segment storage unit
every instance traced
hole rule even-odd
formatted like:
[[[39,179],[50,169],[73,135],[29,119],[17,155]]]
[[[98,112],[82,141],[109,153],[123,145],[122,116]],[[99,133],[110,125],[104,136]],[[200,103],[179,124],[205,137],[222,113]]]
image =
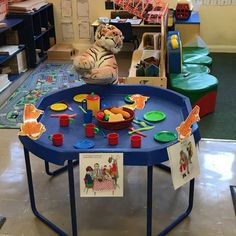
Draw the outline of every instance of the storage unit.
[[[129,71],[129,75],[127,79],[123,82],[126,84],[146,84],[163,87],[163,88],[167,88],[166,66],[166,33],[167,29],[166,25],[167,17],[168,16],[164,15],[161,20],[161,44],[159,52],[160,56],[159,57],[160,64],[159,62],[159,76],[148,77],[144,76],[137,76],[136,73],[136,67],[137,65],[140,61],[142,57],[144,49],[142,48],[143,42],[145,40],[142,40],[141,45],[139,48],[139,50],[135,50],[133,53],[131,66]],[[154,33],[147,33],[150,34],[156,34]],[[145,35],[144,34],[143,39],[144,39]]]
[[[47,51],[50,47],[56,43],[55,30],[54,24],[53,5],[51,4],[47,4],[36,11],[32,13],[11,13],[7,16],[10,18],[15,18],[15,17],[19,18],[24,19],[24,24],[19,36],[21,41],[26,45],[27,51],[27,59],[29,67],[35,67],[41,62],[47,58]]]
[[[16,35],[20,34],[21,30],[22,30],[23,20],[21,19],[16,18],[12,19],[6,19],[2,21],[0,21],[0,23],[5,23],[7,27],[0,28],[0,74],[7,74],[7,80],[8,78],[10,82],[18,78],[20,73],[27,69],[28,68],[24,65],[26,64],[26,60],[24,57],[25,47],[23,44],[9,45],[9,44],[7,40],[7,35],[10,35],[13,31],[15,36]],[[0,76],[0,80],[1,80],[3,77],[5,81],[0,81],[0,92],[1,91],[7,87],[11,83],[6,83],[6,75],[2,76]],[[12,63],[13,62],[15,62],[15,67],[17,64],[17,69],[20,68],[19,70],[15,71],[11,69]]]

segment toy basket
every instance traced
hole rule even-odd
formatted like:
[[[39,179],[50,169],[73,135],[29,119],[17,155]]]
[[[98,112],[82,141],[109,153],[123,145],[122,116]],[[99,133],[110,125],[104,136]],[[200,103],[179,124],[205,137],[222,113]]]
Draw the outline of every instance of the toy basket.
[[[0,0],[0,21],[4,20],[6,15],[8,11],[8,0]]]
[[[134,118],[135,113],[134,112],[133,110],[126,108],[124,108],[122,109],[130,114],[130,118],[126,119],[122,121],[114,122],[110,122],[99,119],[96,115],[95,117],[101,127],[108,130],[118,130],[128,128],[131,124]],[[112,109],[110,108],[106,108],[101,110],[102,112],[107,109]]]

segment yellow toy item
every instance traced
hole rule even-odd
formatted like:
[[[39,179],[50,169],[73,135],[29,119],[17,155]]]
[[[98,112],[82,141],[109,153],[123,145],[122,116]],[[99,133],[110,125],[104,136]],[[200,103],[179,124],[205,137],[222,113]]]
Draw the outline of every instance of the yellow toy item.
[[[178,39],[173,38],[175,39],[171,39],[171,45],[172,49],[178,49],[179,48],[179,44],[177,40]]]
[[[93,111],[93,115],[96,115],[97,113],[100,109],[100,97],[97,95],[93,93],[90,94],[86,96],[87,106],[87,110],[91,110]]]
[[[175,39],[178,40],[178,38],[177,34],[173,34],[172,36],[171,34],[171,40]]]
[[[115,114],[111,113],[109,116],[109,120],[107,121],[112,122],[117,122],[125,120],[124,119],[122,115],[123,114]]]
[[[116,107],[112,107],[111,110],[112,113],[117,114],[122,114],[123,118],[128,118],[126,119],[130,118],[130,114],[122,109],[123,108]]]
[[[115,114],[110,111],[111,110],[105,109],[104,111],[105,116],[106,115],[113,115]]]

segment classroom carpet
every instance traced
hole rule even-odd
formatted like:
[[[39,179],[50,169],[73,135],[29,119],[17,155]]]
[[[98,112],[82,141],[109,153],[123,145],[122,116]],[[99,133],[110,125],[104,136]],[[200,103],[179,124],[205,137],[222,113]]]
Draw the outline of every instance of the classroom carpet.
[[[236,140],[236,78],[236,72],[235,68],[236,62],[236,54],[232,53],[211,53],[210,55],[212,58],[212,63],[211,74],[215,76],[218,80],[218,84],[217,99],[216,103],[215,112],[209,114],[201,119],[199,123],[200,132],[202,137],[204,138],[219,139]]]
[[[72,65],[67,63],[63,64],[57,63],[41,63],[28,77],[15,91],[5,102],[0,108],[0,128],[19,128],[23,118],[23,113],[24,105],[27,103],[35,104],[40,97],[48,93],[71,87],[78,86],[82,85],[84,83],[79,77],[77,73],[73,70]]]

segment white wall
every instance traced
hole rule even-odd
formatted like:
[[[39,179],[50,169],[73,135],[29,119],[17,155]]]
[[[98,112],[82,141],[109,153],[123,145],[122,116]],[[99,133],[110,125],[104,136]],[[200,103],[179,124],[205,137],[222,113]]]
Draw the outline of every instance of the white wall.
[[[209,47],[211,51],[215,51],[236,52],[236,18],[235,20],[236,12],[236,6],[200,6],[199,11],[201,22],[201,26],[200,35]],[[110,16],[110,11],[104,9],[105,0],[89,0],[90,4],[90,20],[90,24],[100,16]],[[77,7],[77,0],[72,0],[73,8],[73,15],[72,19],[74,28],[75,38],[73,42],[80,48],[86,48],[91,41],[87,40],[80,40],[78,32]],[[48,0],[54,4],[54,9],[56,29],[57,42],[62,42],[61,23],[60,25],[62,19],[61,14],[61,0]],[[176,0],[169,0],[169,7],[175,7],[176,4]],[[92,28],[91,31],[92,34]]]

